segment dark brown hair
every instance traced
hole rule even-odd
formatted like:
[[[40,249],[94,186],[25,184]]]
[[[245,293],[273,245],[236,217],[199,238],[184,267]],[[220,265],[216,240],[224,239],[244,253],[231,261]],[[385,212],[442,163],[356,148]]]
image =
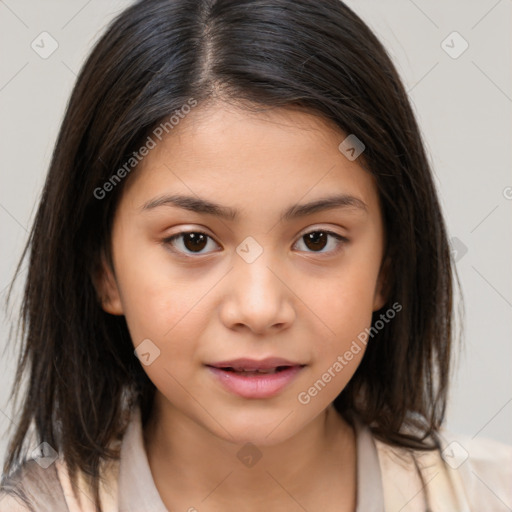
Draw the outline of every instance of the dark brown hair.
[[[328,119],[347,134],[354,134],[365,144],[364,165],[376,178],[387,240],[385,259],[390,268],[388,304],[399,303],[404,309],[374,336],[355,375],[333,404],[342,415],[354,410],[381,440],[394,445],[423,449],[433,449],[432,437],[443,422],[449,376],[452,333],[452,265],[446,231],[423,141],[404,87],[385,49],[364,22],[340,0],[142,0],[121,12],[98,42],[80,72],[59,133],[37,214],[22,259],[30,258],[20,321],[22,342],[13,391],[17,398],[23,376],[28,373],[27,388],[4,466],[6,475],[23,462],[22,447],[33,421],[39,442],[45,441],[63,455],[73,479],[77,469],[97,480],[100,460],[119,456],[107,444],[123,433],[123,397],[129,395],[141,407],[143,422],[148,418],[155,389],[134,354],[125,319],[103,312],[91,279],[99,267],[102,251],[109,259],[111,222],[127,176],[100,200],[94,193],[127,161],[156,126],[193,98],[200,104],[220,98],[248,109],[285,107],[303,110]],[[374,313],[375,321],[383,310]]]

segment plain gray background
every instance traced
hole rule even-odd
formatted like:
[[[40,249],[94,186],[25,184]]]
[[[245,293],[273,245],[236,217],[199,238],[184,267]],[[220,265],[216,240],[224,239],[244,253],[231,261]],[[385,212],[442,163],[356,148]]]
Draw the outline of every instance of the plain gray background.
[[[446,426],[456,433],[491,438],[512,444],[512,254],[511,97],[511,0],[450,1],[402,0],[351,0],[346,3],[367,22],[388,49],[409,92],[431,158],[456,259],[466,311],[464,323],[464,348],[454,377]],[[32,220],[62,116],[77,73],[86,56],[110,19],[131,2],[96,0],[49,1],[0,0],[0,42],[2,49],[0,72],[1,159],[0,168],[0,299],[2,303]],[[9,349],[0,362],[0,458],[4,455],[7,444],[6,429],[16,419],[7,400],[14,374],[14,353]],[[0,345],[1,351],[9,337],[9,321],[15,313],[2,311]],[[44,52],[51,49],[51,40],[41,32],[48,32],[59,47],[45,59],[30,46],[34,40]]]

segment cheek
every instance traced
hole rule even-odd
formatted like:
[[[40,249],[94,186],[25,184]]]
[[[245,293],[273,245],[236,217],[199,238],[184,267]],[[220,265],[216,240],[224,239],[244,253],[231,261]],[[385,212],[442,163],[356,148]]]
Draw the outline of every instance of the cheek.
[[[321,330],[326,336],[318,336],[315,350],[316,360],[312,369],[311,382],[313,387],[306,397],[320,395],[315,407],[328,404],[342,391],[357,369],[364,355],[369,338],[368,333],[371,326],[375,289],[380,261],[375,250],[371,257],[367,256],[368,252],[355,249],[351,252],[347,252],[347,256],[340,267],[327,278],[315,281],[315,286],[309,296],[312,310],[318,313],[323,325],[328,327]]]
[[[204,328],[203,324],[208,316],[200,299],[202,295],[199,284],[195,288],[192,283],[185,287],[170,276],[164,279],[155,266],[147,265],[143,267],[133,268],[123,285],[123,302],[126,319],[131,338],[144,370],[157,389],[165,390],[166,396],[179,400],[187,400],[187,394],[180,383],[187,383],[187,391],[191,393],[198,391],[194,387],[194,373],[200,362],[198,358],[198,341]],[[150,352],[149,364],[145,364],[142,354]]]
[[[329,329],[323,329],[322,332],[327,332],[327,336],[317,336],[314,352],[315,356],[308,377],[297,398],[298,402],[307,407],[309,414],[318,414],[342,392],[356,371],[365,353],[368,340],[368,331],[371,326],[372,314],[372,286],[365,281],[358,278],[354,272],[348,275],[328,284],[325,292],[316,294],[313,299],[313,303],[320,314],[321,320]]]
[[[348,261],[342,265],[338,271],[322,279],[316,279],[312,281],[314,285],[304,292],[309,299],[308,303],[312,309],[329,329],[328,333],[329,337],[341,340],[354,337],[362,330],[370,325],[372,316],[376,281],[376,269],[370,265],[352,264]]]
[[[143,339],[151,339],[160,349],[162,354],[172,352],[173,357],[179,358],[192,352],[201,320],[201,309],[200,298],[204,293],[205,283],[200,280],[195,282],[169,265],[164,249],[152,247],[142,248],[129,248],[123,253],[131,256],[127,257],[120,256],[116,262],[120,295],[124,313],[133,343],[136,347]]]

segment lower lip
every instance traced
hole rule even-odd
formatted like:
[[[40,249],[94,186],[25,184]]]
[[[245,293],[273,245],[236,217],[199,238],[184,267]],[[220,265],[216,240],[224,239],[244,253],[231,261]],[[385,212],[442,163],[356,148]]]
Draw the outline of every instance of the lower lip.
[[[230,391],[245,398],[268,398],[276,395],[286,387],[297,375],[303,367],[299,366],[294,366],[284,370],[271,374],[262,374],[248,376],[214,367],[207,367],[215,374],[222,384]]]

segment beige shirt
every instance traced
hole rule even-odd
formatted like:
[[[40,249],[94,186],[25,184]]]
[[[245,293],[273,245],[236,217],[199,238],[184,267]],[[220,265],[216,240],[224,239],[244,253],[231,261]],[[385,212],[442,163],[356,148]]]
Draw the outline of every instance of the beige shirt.
[[[374,439],[368,428],[356,421],[357,463],[357,512],[427,512],[427,494],[431,512],[512,512],[512,447],[491,441],[463,439],[456,441],[446,438],[441,452],[417,452],[391,447]],[[133,413],[122,441],[120,459],[104,469],[105,483],[99,488],[103,506],[102,512],[168,512],[161,499],[153,479],[144,446],[140,412],[137,408]],[[26,462],[21,471],[5,481],[0,494],[0,512],[94,512],[93,504],[84,481],[80,485],[80,504],[74,496],[61,458],[45,469],[35,461]],[[199,504],[192,504],[188,512],[202,512]],[[423,475],[424,483],[419,476],[419,469]]]

